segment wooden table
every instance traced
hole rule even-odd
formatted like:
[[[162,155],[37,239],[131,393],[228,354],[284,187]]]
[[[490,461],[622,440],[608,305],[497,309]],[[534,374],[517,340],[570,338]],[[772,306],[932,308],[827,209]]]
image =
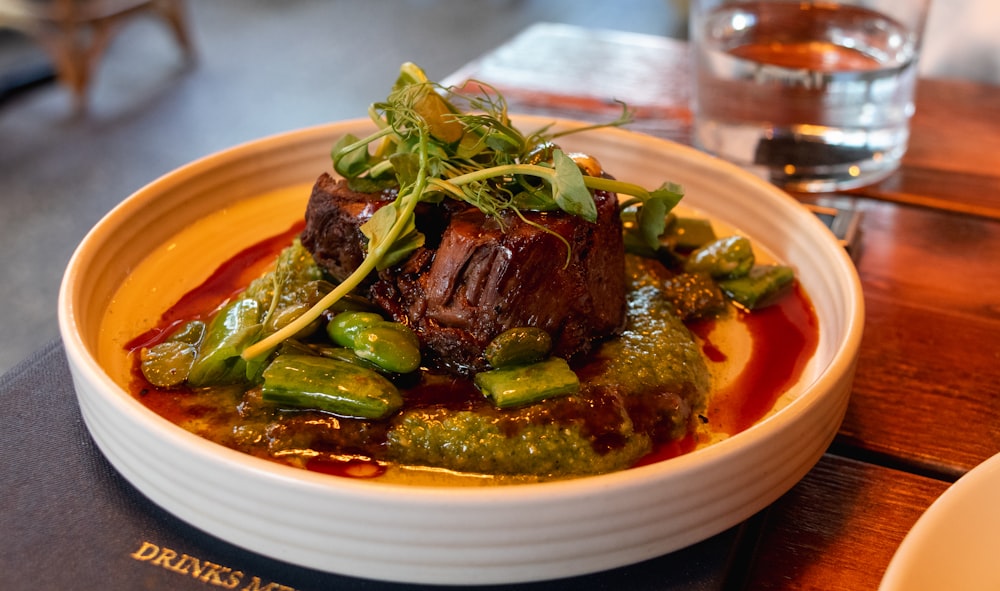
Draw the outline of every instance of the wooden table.
[[[743,524],[686,549],[636,565],[592,575],[528,585],[521,589],[588,590],[822,589],[826,591],[876,589],[900,542],[923,512],[956,479],[1000,450],[1000,274],[995,258],[1000,252],[1000,88],[962,82],[920,81],[911,147],[900,171],[878,185],[840,196],[838,203],[861,210],[861,237],[856,259],[866,298],[867,323],[850,404],[838,438],[812,471],[788,493]],[[202,533],[155,506],[117,474],[87,435],[77,406],[62,346],[56,341],[0,378],[0,531],[9,542],[0,556],[5,588],[160,589],[201,591],[219,586],[210,573],[240,572],[249,589],[344,589],[377,591],[421,588],[356,579],[300,568],[246,551]],[[661,38],[597,32],[540,24],[449,78],[454,83],[473,76],[495,84],[510,101],[512,110],[603,121],[619,112],[611,97],[627,100],[637,110],[636,130],[683,142],[690,139],[689,76],[686,44]],[[189,556],[214,569],[202,579],[147,556],[151,546],[166,556]],[[803,201],[825,200],[831,196],[801,195]]]
[[[899,543],[925,509],[957,478],[1000,450],[1000,100],[1000,87],[957,81],[920,80],[910,148],[900,170],[879,184],[837,196],[836,202],[862,212],[860,248],[855,258],[866,296],[866,328],[848,413],[830,451],[799,485],[744,526],[726,580],[729,588],[859,590],[876,588]],[[637,110],[633,129],[690,144],[688,48],[685,43],[661,38],[585,30],[541,23],[449,78],[453,84],[470,77],[492,84],[508,98],[511,112],[543,114],[590,120],[606,120],[618,110],[611,99],[623,99]],[[804,202],[831,202],[831,195],[797,195]]]

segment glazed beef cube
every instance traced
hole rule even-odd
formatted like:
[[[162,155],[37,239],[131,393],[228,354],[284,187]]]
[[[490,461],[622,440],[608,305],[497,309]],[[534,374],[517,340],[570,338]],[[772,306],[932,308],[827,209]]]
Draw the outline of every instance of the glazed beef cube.
[[[317,263],[338,281],[342,281],[360,265],[365,255],[365,238],[360,228],[380,208],[393,202],[397,195],[396,189],[387,189],[378,193],[363,193],[352,190],[345,181],[323,173],[314,185],[305,213],[306,225],[301,235],[302,243],[312,254]],[[426,236],[428,245],[433,247],[442,233],[455,204],[449,201],[442,206],[419,204],[415,212],[417,228]]]
[[[380,193],[361,193],[351,190],[345,181],[335,179],[324,172],[315,183],[305,212],[306,226],[301,235],[302,245],[311,252],[317,263],[340,282],[362,263],[365,255],[364,238],[359,227],[369,219],[378,208],[393,201],[395,197],[395,191],[387,191]]]
[[[562,212],[526,212],[524,221],[512,212],[493,218],[472,207],[447,200],[448,206],[432,206],[419,213],[416,226],[428,236],[428,243],[400,265],[382,272],[370,288],[369,296],[396,320],[414,327],[431,361],[453,372],[468,375],[487,368],[481,354],[488,343],[506,328],[534,325],[551,333],[555,355],[570,358],[590,351],[593,343],[618,333],[624,321],[625,305],[624,253],[617,196],[597,191],[598,222],[592,223]],[[335,277],[341,277],[361,260],[364,245],[358,228],[385,200],[385,194],[369,195],[367,199],[321,176],[307,210],[303,243]]]

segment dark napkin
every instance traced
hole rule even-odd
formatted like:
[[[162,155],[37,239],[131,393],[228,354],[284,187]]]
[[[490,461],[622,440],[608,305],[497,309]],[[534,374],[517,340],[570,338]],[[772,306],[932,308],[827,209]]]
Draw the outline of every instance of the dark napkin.
[[[55,341],[0,378],[0,549],[0,580],[4,589],[144,590],[199,591],[222,589],[281,591],[334,590],[397,591],[429,588],[424,586],[389,583],[335,575],[298,567],[248,552],[198,530],[154,505],[119,475],[94,445],[81,418],[63,348]],[[505,588],[531,590],[705,590],[722,588],[729,552],[739,534],[733,529],[687,549],[640,564],[586,576],[523,585],[479,587],[484,590]]]

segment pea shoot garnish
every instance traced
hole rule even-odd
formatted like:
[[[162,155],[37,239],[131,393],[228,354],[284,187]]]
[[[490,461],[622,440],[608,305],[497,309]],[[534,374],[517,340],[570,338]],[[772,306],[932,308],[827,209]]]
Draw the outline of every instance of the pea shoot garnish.
[[[358,268],[317,303],[293,321],[244,349],[241,355],[245,361],[263,356],[319,318],[333,304],[356,289],[370,273],[399,264],[424,243],[424,237],[416,228],[414,213],[417,203],[452,199],[463,201],[494,217],[508,211],[522,218],[525,211],[562,211],[594,223],[598,215],[591,191],[600,190],[631,196],[622,207],[640,206],[635,219],[641,236],[654,248],[665,229],[666,214],[682,199],[683,190],[669,181],[651,192],[639,185],[584,173],[573,158],[553,142],[564,135],[604,127],[625,125],[632,115],[624,105],[621,116],[607,123],[553,132],[550,125],[526,135],[512,125],[504,98],[493,91],[470,96],[430,81],[417,65],[406,63],[386,100],[372,105],[368,113],[377,130],[365,138],[346,135],[332,147],[333,168],[356,190],[374,190],[391,186],[398,189],[394,202],[379,209],[361,228],[368,242],[366,256]]]

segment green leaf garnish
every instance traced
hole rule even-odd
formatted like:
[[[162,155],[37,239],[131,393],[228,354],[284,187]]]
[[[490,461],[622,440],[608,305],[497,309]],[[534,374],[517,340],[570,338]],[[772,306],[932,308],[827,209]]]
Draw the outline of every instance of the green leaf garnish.
[[[552,190],[554,200],[562,210],[583,218],[592,223],[597,221],[597,210],[593,197],[587,187],[582,173],[574,161],[560,150],[554,150],[553,157],[555,175],[552,181]]]
[[[382,207],[361,227],[361,231],[368,239],[369,250],[375,249],[385,244],[390,244],[381,259],[376,264],[376,270],[384,270],[404,260],[415,250],[424,245],[424,235],[416,230],[414,216],[410,215],[401,220],[394,203]],[[399,221],[399,229],[394,240],[389,240],[397,226]]]
[[[303,315],[243,351],[243,359],[252,359],[270,351],[316,319],[338,300],[351,293],[371,273],[400,263],[424,243],[424,236],[416,230],[413,211],[418,203],[451,198],[468,203],[495,218],[508,211],[529,223],[523,212],[560,210],[596,223],[597,211],[591,190],[600,190],[631,196],[630,204],[643,204],[639,222],[647,242],[664,232],[666,213],[681,199],[682,189],[670,182],[651,192],[635,184],[584,174],[572,159],[559,149],[552,149],[551,162],[534,162],[532,150],[560,136],[604,127],[625,125],[632,115],[623,102],[621,115],[614,121],[554,132],[547,126],[526,135],[511,123],[504,98],[484,83],[481,94],[464,94],[429,81],[417,65],[406,62],[386,100],[370,105],[369,115],[378,130],[364,139],[345,135],[332,148],[333,169],[355,187],[382,187],[387,179],[394,179],[398,190],[395,203],[381,207],[361,228],[368,240],[366,256],[359,268]]]
[[[358,176],[367,170],[371,164],[367,143],[359,141],[357,137],[351,134],[346,134],[335,143],[331,151],[331,155],[340,154],[339,158],[335,160],[335,169],[337,173],[346,178],[350,178]]]

